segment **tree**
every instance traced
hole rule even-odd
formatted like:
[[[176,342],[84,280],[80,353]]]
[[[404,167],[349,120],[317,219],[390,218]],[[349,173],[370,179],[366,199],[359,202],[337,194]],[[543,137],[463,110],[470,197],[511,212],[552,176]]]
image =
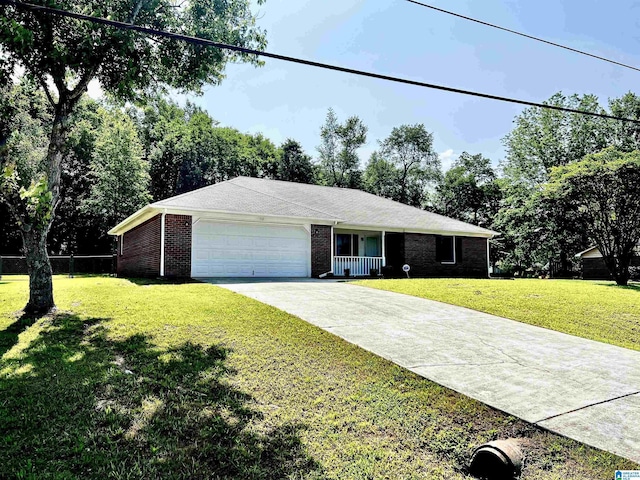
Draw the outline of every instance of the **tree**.
[[[395,199],[399,198],[399,181],[398,183],[399,172],[397,168],[391,163],[381,156],[379,152],[374,151],[371,155],[364,172],[364,186],[366,191],[373,194],[391,199]]]
[[[487,227],[491,225],[500,205],[501,193],[496,174],[491,166],[491,161],[480,154],[472,155],[464,151],[446,173],[443,180],[436,188],[437,195],[436,202],[439,211],[444,215],[475,224]]]
[[[340,124],[334,111],[330,108],[327,114],[325,123],[321,128],[321,145],[317,148],[320,155],[320,173],[322,177],[322,181],[325,185],[352,188],[359,188],[362,183],[362,173],[360,169],[360,161],[356,151],[366,143],[367,128],[362,121],[356,116],[349,117],[344,124]]]
[[[85,203],[94,182],[91,169],[98,132],[102,131],[102,123],[104,119],[103,108],[98,102],[86,97],[79,103],[70,123],[71,127],[65,145],[64,161],[62,167],[60,193],[61,202],[56,209],[47,240],[48,252],[53,255],[59,255],[85,253],[109,253],[114,241],[108,234],[100,218],[94,216],[81,207]]]
[[[629,266],[634,250],[640,239],[640,201],[637,196],[640,189],[640,152],[636,151],[625,153],[610,147],[599,153],[585,156],[583,160],[564,166],[554,168],[545,190],[546,196],[573,209],[579,217],[585,230],[598,247],[606,265],[618,285],[626,285],[629,279]]]
[[[103,110],[102,115],[104,119],[98,132],[93,159],[91,163],[91,174],[95,179],[89,195],[83,205],[85,209],[99,219],[102,229],[107,230],[114,226],[149,202],[151,198],[148,189],[150,179],[148,163],[142,159],[142,146],[132,120],[122,112],[117,110],[109,112]]]
[[[30,278],[30,299],[24,311],[36,313],[45,312],[54,307],[51,269],[46,252],[46,236],[56,208],[60,202],[60,181],[66,140],[70,125],[71,116],[91,81],[96,79],[106,92],[121,100],[141,99],[153,92],[173,88],[183,91],[199,92],[204,84],[217,84],[223,79],[225,64],[232,59],[260,64],[255,56],[198,46],[174,40],[156,38],[91,22],[56,17],[36,10],[25,10],[15,3],[0,7],[0,75],[7,79],[19,66],[38,84],[50,105],[51,117],[44,161],[31,176],[34,187],[28,195],[18,195],[17,182],[4,182],[3,194],[12,205],[22,233]],[[157,29],[173,31],[251,48],[263,48],[266,43],[264,32],[257,28],[247,0],[224,1],[184,2],[178,6],[170,0],[145,1],[129,0],[118,2],[59,0],[55,6],[66,10],[88,12],[94,15]],[[52,4],[43,0],[33,0],[37,4]],[[8,166],[6,161],[1,167],[4,172]]]
[[[186,122],[181,136],[177,142],[176,150],[178,154],[178,169],[175,189],[175,193],[182,193],[206,186],[220,181],[218,170],[221,164],[216,160],[225,129],[214,128],[216,123],[206,112],[199,109],[187,109],[185,113]]]
[[[147,101],[141,110],[131,112],[138,126],[139,136],[144,146],[144,158],[149,162],[151,178],[150,192],[154,200],[159,201],[177,194],[180,175],[180,171],[187,155],[185,138],[188,138],[189,124],[189,119],[186,111],[175,102],[159,95]]]
[[[515,182],[521,182],[532,189],[547,181],[551,168],[582,159],[587,154],[597,152],[609,145],[611,129],[608,122],[598,118],[535,107],[531,107],[524,110],[514,121],[516,127],[503,139],[506,149],[506,157],[503,167],[505,176]],[[568,97],[559,92],[543,103],[550,105],[599,113],[605,113],[603,108],[599,106],[597,97],[590,95],[579,96],[575,95]]]
[[[640,124],[630,122],[610,121],[610,133],[612,137],[608,144],[623,152],[630,152],[636,150],[640,150]],[[609,100],[609,108],[612,115],[640,120],[640,97],[630,91],[620,98]]]
[[[252,152],[247,165],[248,169],[243,174],[249,176],[261,178],[269,178],[273,179],[277,178],[281,159],[281,153],[276,147],[271,140],[258,133],[259,134],[247,135],[248,145]]]
[[[502,206],[493,219],[492,229],[502,233],[500,238],[494,241],[496,255],[503,270],[514,270],[521,273],[527,270],[542,271],[548,265],[549,271],[555,275],[570,275],[573,270],[572,254],[584,248],[588,241],[581,225],[573,211],[566,205],[551,201],[541,194],[540,188],[533,192],[519,184],[513,184],[503,179],[498,179],[503,198],[501,202]]]
[[[42,172],[47,154],[47,134],[51,121],[51,111],[43,94],[31,80],[22,76],[18,83],[10,82],[0,87],[0,196],[6,205],[19,229],[28,265],[37,265],[43,253],[46,259],[46,238],[51,222],[52,211],[48,206],[52,200],[52,196],[48,189],[47,177]],[[46,280],[39,277],[30,277],[31,305],[47,301]]]
[[[433,135],[427,131],[423,124],[403,125],[393,128],[391,133],[381,144],[380,155],[397,169],[398,192],[396,200],[400,202],[420,207],[424,202],[428,186],[434,184],[440,177],[440,161],[437,154],[433,148]]]
[[[0,254],[16,254],[21,250],[22,246],[19,230],[14,217],[9,210],[7,205],[3,202],[0,202],[0,224],[2,227],[0,230]]]
[[[310,156],[304,153],[302,146],[296,141],[292,139],[287,139],[280,148],[281,153],[276,178],[280,180],[303,183],[314,184],[314,174],[313,167]]]
[[[575,221],[570,216],[570,212],[543,200],[540,196],[541,185],[548,181],[551,170],[555,167],[578,161],[588,154],[598,152],[612,141],[612,124],[604,119],[533,107],[524,110],[514,121],[516,127],[503,139],[506,149],[506,158],[502,166],[504,172],[502,209],[497,217],[494,229],[503,233],[505,245],[510,245],[503,259],[523,269],[559,262],[561,271],[571,271],[570,259],[574,253],[584,248],[585,237]],[[573,95],[568,97],[558,92],[544,103],[599,113],[605,113],[594,95]]]

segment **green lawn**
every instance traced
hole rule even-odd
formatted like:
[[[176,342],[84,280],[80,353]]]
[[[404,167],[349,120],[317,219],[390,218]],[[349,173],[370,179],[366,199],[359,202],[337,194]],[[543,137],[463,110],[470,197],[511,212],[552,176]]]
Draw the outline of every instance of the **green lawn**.
[[[638,465],[539,429],[419,377],[281,311],[208,284],[148,284],[104,277],[56,278],[54,282],[59,314],[34,321],[19,318],[15,312],[26,302],[27,278],[6,276],[0,281],[0,478],[85,478],[118,479],[138,478],[337,479],[469,479],[464,469],[472,447],[491,439],[514,436],[523,438],[528,457],[522,479],[590,479],[611,478],[615,469],[634,469]]]
[[[612,282],[599,281],[522,279],[512,280],[484,279],[403,279],[399,280],[367,280],[354,283],[370,287],[397,292],[462,306],[554,330],[640,351],[640,285],[632,284],[626,287],[621,287]]]

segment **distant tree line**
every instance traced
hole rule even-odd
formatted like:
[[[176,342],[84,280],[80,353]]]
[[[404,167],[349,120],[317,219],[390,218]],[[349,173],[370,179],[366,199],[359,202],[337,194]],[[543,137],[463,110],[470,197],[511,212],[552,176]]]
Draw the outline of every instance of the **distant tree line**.
[[[515,118],[513,130],[505,136],[506,157],[497,165],[481,154],[462,152],[445,172],[433,146],[434,136],[421,124],[401,125],[392,129],[365,162],[358,153],[367,143],[368,127],[355,115],[341,122],[330,108],[320,131],[315,161],[293,138],[277,146],[260,134],[248,134],[219,124],[204,109],[188,101],[184,106],[159,95],[139,107],[83,98],[74,114],[65,148],[61,184],[62,200],[48,235],[50,254],[112,252],[113,241],[105,231],[147,203],[234,178],[240,175],[338,187],[355,188],[500,232],[500,236],[492,242],[492,262],[511,273],[558,271],[569,275],[576,268],[574,254],[594,243],[600,246],[612,271],[624,284],[629,275],[627,258],[632,255],[640,233],[640,213],[636,216],[640,185],[633,182],[640,139],[640,125],[534,108],[527,109]],[[37,150],[43,142],[38,138],[46,128],[45,100],[34,85],[25,80],[0,91],[3,103],[26,102],[34,115],[22,118],[23,139],[16,149]],[[22,243],[6,205],[0,203],[0,223],[4,226],[0,240],[0,252],[18,253]],[[546,102],[553,105],[604,113],[595,96],[565,96],[559,92]],[[640,118],[640,98],[630,93],[609,102],[609,112],[622,117]],[[596,200],[583,198],[588,193],[582,175],[594,182],[598,174],[608,197],[616,205],[600,205]],[[602,218],[593,218],[594,208],[604,213]],[[596,164],[619,166],[598,169]]]
[[[246,134],[232,128],[222,127],[203,109],[191,103],[182,106],[160,95],[140,107],[82,98],[69,122],[71,126],[65,143],[61,177],[61,200],[48,234],[48,249],[50,254],[86,254],[111,252],[114,247],[113,239],[106,234],[109,229],[146,204],[242,175],[314,184],[319,176],[311,158],[295,140],[288,139],[278,147],[260,134]],[[29,156],[39,162],[38,153],[46,143],[46,132],[50,122],[42,93],[27,79],[0,89],[0,107],[12,104],[20,105],[26,114],[20,116],[20,125],[7,125],[13,131],[12,144],[2,151],[9,158],[22,158],[20,170],[36,170],[36,165],[29,167]],[[0,202],[0,253],[19,253],[23,247],[15,217],[11,215],[9,202]],[[7,170],[6,181],[18,181],[24,173]],[[22,131],[21,136],[14,135],[17,129]],[[20,186],[16,185],[13,191],[20,191]]]

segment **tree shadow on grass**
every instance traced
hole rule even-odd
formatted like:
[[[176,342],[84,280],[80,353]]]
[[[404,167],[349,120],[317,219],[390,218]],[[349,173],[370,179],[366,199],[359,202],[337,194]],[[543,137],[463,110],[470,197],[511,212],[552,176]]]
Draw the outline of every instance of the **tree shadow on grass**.
[[[24,313],[17,317],[15,321],[9,325],[4,329],[0,331],[0,360],[4,355],[4,354],[16,345],[19,339],[19,335],[36,322],[37,318],[32,315],[24,314]]]
[[[206,348],[188,343],[166,350],[157,349],[145,336],[138,335],[122,340],[108,339],[102,319],[82,320],[70,314],[41,319],[43,331],[27,345],[19,345],[10,357],[0,360],[0,478],[217,478],[262,479],[322,477],[322,469],[305,451],[298,436],[304,425],[290,424],[273,428],[261,424],[262,416],[252,405],[252,397],[232,386],[227,379],[235,373],[225,365],[228,351],[216,346]]]
[[[618,289],[629,290],[640,292],[640,283],[635,283],[629,284],[625,286],[618,285],[614,283],[611,283],[607,284],[599,284],[601,285]]]

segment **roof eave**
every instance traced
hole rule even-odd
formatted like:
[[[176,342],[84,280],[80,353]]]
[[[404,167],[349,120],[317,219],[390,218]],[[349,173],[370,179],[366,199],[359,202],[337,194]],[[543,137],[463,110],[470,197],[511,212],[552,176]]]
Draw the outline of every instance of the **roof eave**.
[[[575,254],[574,258],[582,257],[585,254],[598,248],[597,245],[594,245],[576,254]]]
[[[158,208],[151,205],[146,205],[146,206],[137,211],[125,219],[107,232],[110,235],[119,235],[127,231],[141,223],[145,220],[162,211]]]
[[[348,222],[338,222],[337,226],[345,228],[354,227],[360,229],[395,231],[399,231],[409,233],[416,233],[440,235],[459,236],[466,236],[491,239],[499,235],[501,233],[486,229],[481,229],[484,231],[457,231],[433,229],[395,226],[385,225],[377,225],[358,223]]]

